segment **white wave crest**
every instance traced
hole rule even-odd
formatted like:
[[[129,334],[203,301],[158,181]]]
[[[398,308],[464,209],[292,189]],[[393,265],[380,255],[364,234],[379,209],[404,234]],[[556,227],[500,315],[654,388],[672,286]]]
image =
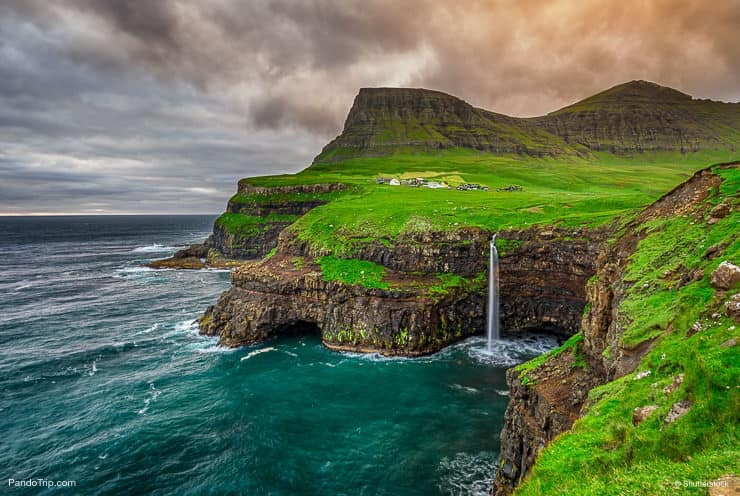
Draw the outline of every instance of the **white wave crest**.
[[[492,366],[506,368],[514,366],[546,352],[558,346],[559,342],[556,337],[545,335],[529,335],[494,341],[490,352],[486,348],[487,340],[482,337],[471,338],[449,348],[464,351],[471,358],[480,363]]]
[[[155,402],[161,393],[161,391],[157,389],[153,383],[149,383],[150,389],[149,387],[148,397],[144,401],[144,407],[139,410],[138,413],[140,415],[145,415],[149,408],[151,403]]]
[[[240,359],[241,362],[248,360],[253,357],[260,354],[272,351],[276,350],[275,349],[274,347],[265,347],[267,348],[263,348],[252,351]]]
[[[451,359],[454,355],[463,352],[476,362],[495,367],[508,368],[519,364],[559,346],[558,338],[548,335],[531,334],[531,335],[518,336],[494,341],[492,351],[488,352],[486,348],[487,341],[485,337],[476,336],[468,338],[460,342],[447,347],[434,354],[420,357],[386,356],[376,353],[339,352],[347,358],[375,362],[392,362],[425,363]]]
[[[158,329],[160,325],[159,323],[156,323],[146,329],[139,331],[133,334],[136,336],[136,335],[147,334],[157,330]]]
[[[145,273],[151,273],[156,272],[156,270],[148,267],[140,266],[132,266],[120,268],[115,270],[116,276],[120,278],[131,276],[141,275]]]
[[[465,386],[455,383],[453,383],[448,386],[452,389],[464,392],[470,394],[477,394],[481,391],[472,387]]]
[[[441,494],[483,496],[488,495],[493,483],[493,477],[496,467],[496,454],[489,452],[483,452],[475,454],[458,453],[453,457],[444,457],[440,462],[437,470],[439,477],[437,485]]]
[[[149,245],[138,247],[130,251],[133,253],[158,253],[170,251],[176,251],[179,247],[168,246],[162,245],[158,243],[154,243]]]

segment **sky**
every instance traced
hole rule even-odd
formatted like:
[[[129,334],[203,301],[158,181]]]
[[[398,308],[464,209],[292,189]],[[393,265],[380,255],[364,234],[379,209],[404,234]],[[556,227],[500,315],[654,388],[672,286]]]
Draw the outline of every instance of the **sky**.
[[[546,1],[524,0],[339,0],[333,1],[185,0],[3,0],[0,4],[0,214],[215,213],[223,210],[240,177],[292,172],[306,168],[329,140],[338,135],[358,88],[382,86],[422,87],[447,92],[485,109],[516,116],[541,115],[633,78],[646,79],[706,99],[740,101],[740,0],[562,0]]]

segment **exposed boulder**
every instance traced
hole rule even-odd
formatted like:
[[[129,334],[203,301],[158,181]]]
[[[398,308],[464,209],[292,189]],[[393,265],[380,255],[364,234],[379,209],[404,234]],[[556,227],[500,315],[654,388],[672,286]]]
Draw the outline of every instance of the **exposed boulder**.
[[[712,224],[717,222],[722,219],[728,215],[732,212],[732,204],[727,200],[717,205],[710,211],[709,216],[708,223]]]
[[[686,414],[690,409],[692,405],[690,401],[686,399],[684,399],[674,403],[669,412],[665,418],[665,424],[669,424],[674,422]]]
[[[633,412],[632,421],[633,425],[637,426],[649,417],[654,411],[658,409],[658,405],[646,405],[648,406],[639,407],[635,408]]]
[[[663,394],[668,395],[676,391],[683,382],[684,378],[684,374],[678,374],[673,380],[671,384],[667,386],[663,389]]]
[[[708,483],[709,489],[709,496],[737,496],[740,485],[740,478],[736,475],[725,475]]]
[[[726,302],[725,307],[725,313],[728,317],[732,318],[735,323],[740,323],[740,293],[733,295],[730,300]]]
[[[728,245],[724,243],[719,243],[713,245],[706,249],[704,254],[704,258],[713,259],[719,256],[724,250]]]
[[[733,288],[740,283],[740,267],[724,260],[712,273],[711,276],[711,284],[715,289],[726,290]]]

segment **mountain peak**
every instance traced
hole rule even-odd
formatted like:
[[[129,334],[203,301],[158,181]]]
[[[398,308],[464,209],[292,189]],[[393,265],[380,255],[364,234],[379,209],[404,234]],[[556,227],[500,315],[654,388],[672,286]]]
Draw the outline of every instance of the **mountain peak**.
[[[683,103],[692,101],[691,96],[669,87],[659,85],[652,82],[641,80],[635,80],[620,84],[585,99],[571,106],[576,107],[582,104],[593,104],[597,103],[604,104],[641,103],[666,103],[679,102]]]
[[[328,162],[341,160],[354,156],[375,156],[392,154],[400,150],[432,151],[441,149],[460,147],[495,153],[530,153],[540,155],[552,154],[548,143],[540,144],[533,140],[529,146],[519,140],[522,131],[511,123],[517,119],[476,108],[459,98],[439,91],[417,88],[362,88],[357,95],[347,117],[342,134],[329,143],[314,162]]]
[[[490,153],[541,156],[583,155],[596,151],[606,151],[617,154],[639,153],[646,151],[674,151],[689,152],[704,149],[737,149],[740,142],[740,105],[694,99],[689,95],[674,89],[643,80],[635,80],[618,85],[544,116],[528,118],[515,118],[474,107],[461,99],[439,91],[416,88],[362,88],[357,95],[345,123],[342,133],[325,147],[314,163],[334,162],[362,156],[385,156],[397,153],[419,152],[427,153],[450,148],[466,148]]]

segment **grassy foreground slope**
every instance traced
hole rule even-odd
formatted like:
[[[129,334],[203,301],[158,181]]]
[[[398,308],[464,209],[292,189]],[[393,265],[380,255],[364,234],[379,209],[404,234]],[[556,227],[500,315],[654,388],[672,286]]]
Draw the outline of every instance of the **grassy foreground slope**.
[[[651,221],[641,227],[644,234],[626,270],[624,280],[631,285],[619,307],[627,322],[620,342],[629,347],[655,338],[654,345],[633,373],[594,389],[589,394],[590,406],[569,432],[562,435],[541,452],[530,475],[515,494],[639,495],[676,493],[705,494],[707,489],[690,485],[695,482],[710,481],[740,472],[740,447],[737,430],[740,420],[740,351],[737,344],[739,333],[734,323],[724,312],[724,303],[740,290],[737,286],[726,291],[712,288],[710,274],[723,261],[740,264],[739,211],[740,169],[714,169],[723,179],[720,189],[700,205],[688,212],[668,218]],[[731,213],[715,224],[706,222],[706,212],[722,201],[734,206]],[[685,415],[670,423],[664,419],[679,401],[688,401],[691,406]],[[645,420],[634,426],[633,415],[635,408],[656,408]],[[519,367],[523,373],[543,362],[543,358]],[[720,257],[707,257],[707,248],[720,247]],[[686,285],[678,282],[684,274],[697,274]]]

